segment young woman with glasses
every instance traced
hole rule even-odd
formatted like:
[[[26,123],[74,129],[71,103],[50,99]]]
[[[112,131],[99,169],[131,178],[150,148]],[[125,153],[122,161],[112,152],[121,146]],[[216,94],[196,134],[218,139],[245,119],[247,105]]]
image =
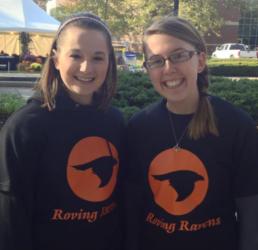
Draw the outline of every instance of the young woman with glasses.
[[[144,48],[145,60],[144,65],[155,89],[163,99],[146,108],[131,118],[128,127],[128,136],[130,167],[127,195],[128,204],[127,231],[127,249],[150,250],[237,250],[253,250],[258,249],[258,149],[257,131],[253,120],[245,113],[224,100],[208,94],[208,70],[206,62],[206,49],[204,41],[194,27],[186,20],[175,17],[166,17],[153,23],[144,33]]]

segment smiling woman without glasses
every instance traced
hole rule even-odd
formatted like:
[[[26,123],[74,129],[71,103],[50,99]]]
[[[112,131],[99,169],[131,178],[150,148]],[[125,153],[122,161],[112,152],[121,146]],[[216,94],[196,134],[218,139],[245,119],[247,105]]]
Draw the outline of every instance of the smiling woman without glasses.
[[[146,108],[131,118],[128,127],[128,134],[130,169],[127,193],[128,206],[127,229],[127,249],[154,250],[190,250],[253,250],[258,249],[258,150],[257,130],[251,118],[244,112],[238,109],[227,102],[207,93],[208,83],[208,71],[206,63],[206,52],[205,43],[195,28],[186,20],[175,17],[165,17],[155,22],[145,31],[143,46],[145,57],[144,65],[155,89],[161,96],[162,100]]]
[[[16,250],[20,249],[33,250],[80,250],[84,249],[97,250],[121,250],[120,205],[118,197],[118,186],[121,164],[121,157],[124,122],[121,113],[109,105],[115,89],[116,81],[116,63],[109,29],[101,19],[91,13],[81,13],[68,18],[59,28],[51,48],[50,55],[45,65],[35,94],[26,105],[10,117],[1,131],[0,138],[0,249],[7,250]]]

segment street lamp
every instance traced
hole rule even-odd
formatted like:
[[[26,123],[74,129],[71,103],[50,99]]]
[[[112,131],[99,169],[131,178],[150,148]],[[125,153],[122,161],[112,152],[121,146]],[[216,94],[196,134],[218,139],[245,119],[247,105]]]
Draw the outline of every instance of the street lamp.
[[[174,16],[178,16],[179,6],[179,0],[175,0],[173,1],[174,3],[173,14]]]
[[[104,17],[105,22],[107,20],[108,8],[108,0],[106,0],[105,3]]]

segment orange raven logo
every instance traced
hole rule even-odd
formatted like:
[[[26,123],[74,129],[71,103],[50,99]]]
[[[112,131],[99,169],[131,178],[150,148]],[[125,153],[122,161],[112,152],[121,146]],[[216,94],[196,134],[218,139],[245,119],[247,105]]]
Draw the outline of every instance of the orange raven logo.
[[[206,169],[200,159],[195,155],[189,151],[184,149],[177,151],[173,149],[167,149],[155,157],[151,163],[149,170],[148,177],[149,183],[154,197],[155,203],[165,210],[167,212],[173,215],[183,215],[189,213],[201,204],[206,196],[208,189],[208,185],[209,181]]]
[[[176,201],[181,201],[183,200],[191,194],[194,189],[195,182],[199,180],[204,180],[204,178],[194,172],[190,171],[182,170],[183,171],[171,172],[167,174],[160,175],[156,175],[152,176],[156,179],[161,181],[168,180],[172,188],[175,188],[178,194]]]
[[[103,186],[107,185],[112,175],[113,171],[113,166],[118,163],[117,162],[113,157],[109,156],[105,156],[90,162],[74,166],[73,167],[78,170],[83,171],[87,169],[92,168],[92,170],[101,180],[99,187],[103,187]]]
[[[69,156],[67,167],[67,177],[68,183],[70,187],[74,194],[82,199],[89,201],[95,202],[99,202],[108,199],[114,190],[116,184],[119,165],[118,154],[116,149],[111,143],[100,137],[88,137],[79,141],[72,149]]]

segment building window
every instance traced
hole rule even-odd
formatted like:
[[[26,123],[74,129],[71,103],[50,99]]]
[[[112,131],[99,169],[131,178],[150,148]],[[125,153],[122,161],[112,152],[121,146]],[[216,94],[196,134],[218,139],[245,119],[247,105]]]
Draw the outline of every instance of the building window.
[[[239,23],[239,36],[240,42],[249,45],[250,49],[257,48],[258,46],[258,8],[254,9],[246,8],[241,11],[241,17]]]

